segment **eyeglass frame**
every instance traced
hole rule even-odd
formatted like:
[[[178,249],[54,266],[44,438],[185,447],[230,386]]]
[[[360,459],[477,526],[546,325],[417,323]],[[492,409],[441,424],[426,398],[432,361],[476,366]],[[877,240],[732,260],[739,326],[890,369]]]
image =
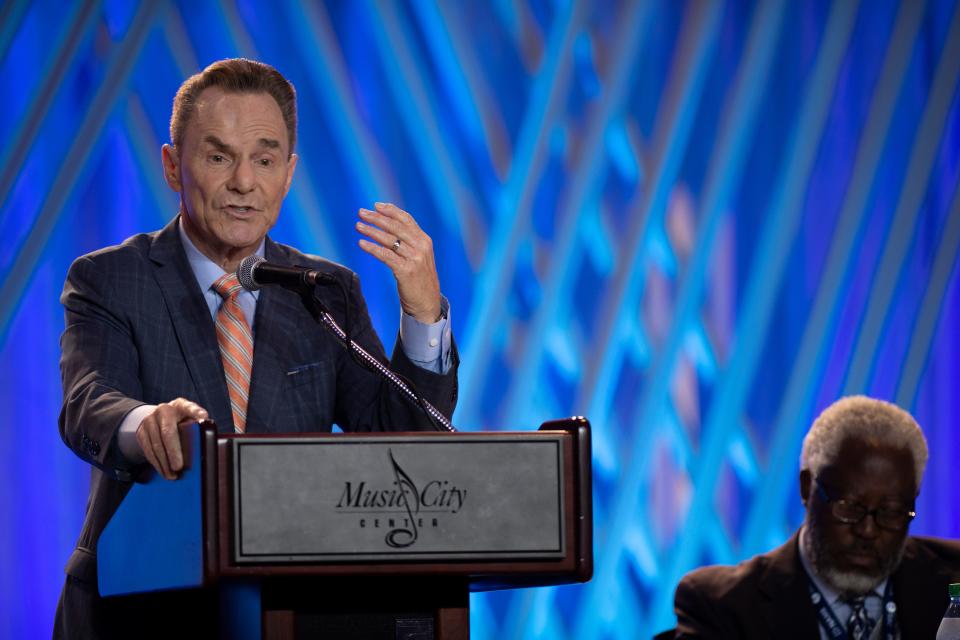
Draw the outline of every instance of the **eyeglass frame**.
[[[841,499],[834,499],[829,496],[823,484],[819,479],[815,479],[816,489],[818,495],[830,508],[831,515],[839,522],[851,525],[859,524],[868,516],[872,516],[876,525],[880,528],[890,531],[901,532],[907,529],[909,525],[916,517],[915,506],[905,511],[880,507],[869,509],[862,504]],[[905,516],[906,520],[900,527],[885,526],[878,517],[881,513],[894,514],[900,517]],[[837,515],[837,506],[856,509],[863,512],[857,519]]]

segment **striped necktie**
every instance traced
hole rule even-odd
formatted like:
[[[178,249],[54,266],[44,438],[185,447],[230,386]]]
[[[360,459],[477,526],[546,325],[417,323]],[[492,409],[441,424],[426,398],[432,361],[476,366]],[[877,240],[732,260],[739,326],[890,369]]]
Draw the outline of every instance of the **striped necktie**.
[[[235,432],[242,433],[246,428],[246,417],[252,365],[253,343],[252,334],[237,297],[242,288],[235,274],[224,274],[213,285],[214,290],[222,297],[223,301],[217,313],[215,324],[231,405]]]
[[[847,631],[848,637],[852,640],[865,640],[872,629],[872,621],[867,614],[865,606],[865,598],[861,596],[847,600],[847,604],[851,607],[851,613],[847,622]]]

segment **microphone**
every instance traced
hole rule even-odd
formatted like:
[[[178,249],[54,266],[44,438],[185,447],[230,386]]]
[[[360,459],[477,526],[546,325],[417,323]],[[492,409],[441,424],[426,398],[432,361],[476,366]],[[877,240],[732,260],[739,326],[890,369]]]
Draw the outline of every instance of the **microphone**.
[[[431,404],[409,383],[368,352],[344,331],[315,295],[307,295],[304,299],[313,318],[326,327],[361,365],[377,373],[412,403],[423,411],[435,428],[441,431],[456,431],[448,418]],[[250,291],[255,291],[266,285],[278,285],[299,293],[308,293],[319,283],[330,283],[338,285],[344,295],[345,313],[349,311],[346,290],[341,282],[331,274],[303,267],[271,264],[262,257],[252,254],[241,261],[236,273],[241,286]],[[349,316],[347,316],[347,326],[349,331]]]
[[[320,281],[336,281],[333,275],[304,267],[279,265],[267,262],[262,256],[251,255],[241,261],[236,273],[241,286],[250,291],[255,291],[266,285],[278,285],[294,291],[300,291],[312,289]]]

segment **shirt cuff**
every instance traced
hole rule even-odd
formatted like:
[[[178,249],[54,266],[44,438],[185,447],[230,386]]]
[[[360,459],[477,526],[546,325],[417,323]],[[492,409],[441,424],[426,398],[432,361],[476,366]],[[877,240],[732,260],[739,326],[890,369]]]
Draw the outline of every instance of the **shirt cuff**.
[[[451,366],[452,341],[449,302],[445,297],[441,297],[441,318],[437,322],[428,324],[421,322],[402,311],[400,326],[400,340],[404,353],[410,361],[421,368],[440,374],[444,374],[448,372]]]
[[[136,436],[137,431],[141,423],[157,406],[146,404],[136,407],[127,414],[119,427],[117,435],[117,444],[124,457],[133,464],[145,463],[146,459]]]

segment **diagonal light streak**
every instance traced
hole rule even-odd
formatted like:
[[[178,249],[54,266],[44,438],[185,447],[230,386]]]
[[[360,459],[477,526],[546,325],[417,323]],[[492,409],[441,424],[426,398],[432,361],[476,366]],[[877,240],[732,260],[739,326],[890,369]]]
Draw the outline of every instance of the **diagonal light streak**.
[[[900,271],[916,229],[917,213],[921,208],[930,174],[941,139],[950,105],[960,74],[960,4],[955,9],[918,132],[911,152],[906,176],[878,269],[872,281],[867,311],[860,330],[844,389],[845,394],[862,392],[866,390],[876,357],[876,349],[889,309]]]
[[[236,2],[229,0],[217,0],[216,3],[228,32],[237,52],[242,56],[254,59],[261,59],[256,46],[246,29],[242,19],[238,12]]]
[[[579,165],[571,170],[573,177],[568,197],[557,216],[558,231],[548,272],[544,280],[548,288],[528,329],[531,336],[545,335],[546,324],[553,318],[561,292],[567,285],[570,257],[576,245],[579,213],[595,188],[602,164],[604,136],[609,120],[621,110],[631,85],[629,81],[633,70],[638,63],[638,53],[641,40],[649,25],[652,8],[651,3],[629,3],[613,40],[615,48],[610,55],[612,63],[608,78],[609,91],[591,112],[586,126],[583,147],[578,155]],[[507,414],[513,419],[527,420],[526,416],[513,409],[527,400],[539,360],[541,341],[532,339],[525,349],[519,365],[513,377],[512,389],[507,404]],[[511,267],[520,232],[527,230],[526,226],[515,229],[516,235],[510,239],[513,249],[509,257]],[[490,348],[475,349],[473,356],[487,360]],[[500,292],[503,296],[510,284],[507,277]],[[496,319],[488,316],[487,323],[492,324]]]
[[[641,270],[635,268],[634,262],[643,249],[641,239],[662,215],[689,137],[693,114],[699,101],[702,85],[721,21],[722,5],[715,3],[692,6],[684,21],[683,30],[675,47],[675,62],[669,74],[669,83],[665,91],[654,129],[660,132],[656,141],[654,156],[659,159],[652,172],[649,186],[640,204],[640,211],[631,213],[632,225],[625,246],[632,246],[636,254],[623,260],[629,269],[618,274],[624,288],[629,278],[639,280]],[[600,608],[617,576],[616,563],[604,562],[598,568],[597,575],[587,589],[587,595],[582,608],[585,612]],[[625,533],[633,517],[634,508],[619,501],[613,511],[611,531]],[[617,294],[622,290],[615,284],[615,296],[608,300],[612,307],[606,310],[614,316],[614,309],[624,303]],[[591,631],[582,627],[585,618],[581,618],[581,626],[576,635],[585,637]],[[624,322],[623,316],[617,315],[614,323]],[[624,539],[613,537],[619,544]]]
[[[455,14],[455,6],[449,3],[440,2],[435,5],[443,28],[450,33],[450,45],[463,73],[470,97],[477,110],[491,162],[499,178],[505,179],[510,169],[511,157],[511,143],[499,102],[489,84],[472,48],[465,45],[470,40],[464,30],[462,22]],[[562,11],[569,11],[568,7],[558,10],[559,15],[554,21],[563,21]],[[418,7],[431,7],[430,3],[414,3]]]
[[[723,462],[729,437],[738,428],[744,399],[752,381],[772,313],[778,287],[802,212],[803,194],[810,176],[828,113],[830,102],[858,8],[858,2],[842,2],[832,6],[816,62],[800,110],[800,116],[787,144],[786,166],[775,186],[767,220],[759,239],[746,289],[742,299],[742,312],[738,322],[736,348],[714,392],[715,400],[705,422],[698,466],[694,474],[693,485],[696,489],[688,512],[695,516],[709,511],[717,476]],[[687,526],[660,581],[666,585],[674,585],[699,552],[704,532],[700,526]],[[631,495],[635,495],[646,464],[641,462],[632,467],[630,477],[618,504],[628,504]],[[654,616],[668,614],[672,607],[672,594],[668,588],[655,595],[652,608]],[[612,565],[619,565],[619,538],[623,532],[618,530],[612,538],[612,551],[607,560]]]
[[[471,227],[470,220],[476,207],[473,196],[463,178],[453,150],[444,140],[439,125],[441,116],[432,106],[427,87],[420,70],[425,67],[416,57],[395,6],[390,2],[369,6],[371,26],[375,34],[374,48],[380,60],[399,115],[408,132],[413,154],[418,162],[432,196],[439,218],[449,231]]]
[[[497,202],[492,230],[489,235],[486,255],[474,282],[473,293],[475,308],[467,322],[463,340],[464,350],[471,357],[463,359],[458,373],[462,388],[474,391],[461,397],[458,412],[460,426],[469,428],[481,425],[485,417],[485,408],[480,405],[481,395],[479,391],[489,361],[496,324],[496,316],[509,291],[517,249],[528,223],[538,178],[544,162],[549,137],[554,121],[562,107],[570,77],[572,43],[580,22],[581,3],[567,3],[557,16],[547,44],[545,62],[534,83],[516,146],[508,180]]]
[[[758,6],[744,52],[742,66],[734,83],[732,95],[723,117],[716,151],[711,159],[703,201],[700,225],[689,265],[684,271],[670,332],[654,361],[647,385],[640,400],[637,423],[644,432],[653,426],[652,414],[669,387],[669,376],[702,296],[711,249],[731,193],[741,177],[751,131],[770,66],[784,11],[784,1],[762,3]],[[615,386],[614,378],[623,354],[622,343],[629,328],[644,273],[640,264],[645,243],[638,239],[624,244],[632,249],[632,253],[619,262],[614,286],[600,315],[605,318],[596,343],[600,357],[589,362],[580,391],[578,406],[589,406],[588,417],[601,421],[612,401],[611,395]]]
[[[12,319],[46,245],[81,174],[98,137],[118,98],[125,87],[126,81],[137,59],[148,34],[157,8],[157,1],[147,1],[141,5],[123,40],[116,48],[104,75],[104,79],[93,97],[78,131],[41,206],[35,222],[25,241],[20,247],[7,276],[0,285],[0,298],[3,302],[0,312],[0,344],[4,343]]]
[[[176,195],[165,182],[162,172],[158,170],[158,151],[161,145],[153,134],[153,129],[140,99],[136,93],[131,93],[127,99],[124,125],[136,162],[135,162],[141,183],[146,184],[156,206],[147,208],[152,213],[156,214],[154,222],[157,227],[165,225],[176,212],[178,204]]]
[[[30,100],[24,111],[23,121],[13,134],[10,141],[6,141],[0,149],[6,149],[0,153],[0,206],[6,201],[32,146],[59,91],[64,84],[64,80],[80,47],[87,38],[96,21],[98,2],[87,1],[78,6],[67,22],[70,26],[56,54],[49,59],[46,66],[38,72],[37,77],[42,78],[42,83]]]
[[[622,50],[612,54],[614,65],[609,78],[609,93],[592,114],[580,155],[581,163],[574,170],[573,185],[559,215],[559,228],[548,273],[544,280],[547,288],[528,329],[530,336],[545,336],[559,312],[562,296],[568,289],[577,246],[580,214],[597,189],[604,158],[604,137],[608,124],[623,108],[623,103],[632,87],[630,80],[634,66],[640,64],[639,47],[642,33],[649,16],[649,6],[646,2],[628,6],[630,14],[624,17],[615,41],[624,43]],[[543,340],[529,340],[525,347],[507,400],[505,414],[525,420],[530,399],[540,379],[539,373],[544,344]],[[693,31],[704,28],[704,35],[710,32],[711,18],[720,12],[720,4],[708,3],[703,5],[691,5],[695,19],[690,24]],[[686,43],[695,43],[692,54],[683,51],[677,54],[680,60],[689,61],[695,68],[704,48],[696,39],[682,37]],[[676,122],[681,125],[674,133],[683,133],[692,116],[687,112],[682,88],[677,95],[683,96],[677,105],[681,115]],[[666,133],[664,139],[669,140],[672,133]],[[682,140],[677,140],[679,148],[683,146]]]
[[[169,45],[172,59],[176,65],[180,77],[186,78],[200,71],[200,64],[180,12],[169,8],[163,20],[163,33]]]
[[[950,282],[951,274],[960,272],[958,257],[960,250],[960,183],[957,184],[948,218],[942,234],[939,248],[937,252],[912,336],[905,365],[898,386],[896,397],[897,404],[902,407],[913,407],[921,376],[945,301],[944,294]]]
[[[468,78],[459,59],[459,51],[454,48],[453,39],[439,15],[441,5],[423,2],[414,2],[411,7],[426,41],[429,50],[431,62],[436,66],[443,92],[452,103],[452,109],[463,128],[467,130],[467,139],[489,150],[488,140],[483,140],[484,136],[475,88],[475,78]]]
[[[856,258],[854,245],[867,214],[867,203],[893,117],[924,12],[924,2],[911,2],[902,4],[894,26],[856,153],[849,185],[842,204],[812,310],[806,323],[797,356],[772,431],[774,435],[767,456],[767,467],[796,459],[803,427],[798,423],[808,415],[816,388],[809,380],[820,378],[829,341],[828,336],[834,326],[845,283]],[[741,544],[741,553],[751,555],[766,550],[765,534],[769,529],[771,514],[782,514],[783,504],[795,475],[768,473],[753,501]]]
[[[383,151],[362,120],[351,98],[350,78],[333,29],[324,8],[317,3],[293,3],[283,4],[287,10],[293,44],[301,57],[313,61],[304,68],[316,94],[323,98],[319,100],[331,133],[337,142],[341,156],[347,159],[351,171],[359,183],[362,191],[372,197],[382,194],[398,194],[399,190]],[[296,15],[296,11],[302,11],[302,15]]]
[[[8,51],[8,48],[19,30],[21,21],[27,13],[27,9],[32,3],[28,0],[9,0],[0,10],[0,62],[3,61]],[[66,24],[72,24],[68,20]]]

